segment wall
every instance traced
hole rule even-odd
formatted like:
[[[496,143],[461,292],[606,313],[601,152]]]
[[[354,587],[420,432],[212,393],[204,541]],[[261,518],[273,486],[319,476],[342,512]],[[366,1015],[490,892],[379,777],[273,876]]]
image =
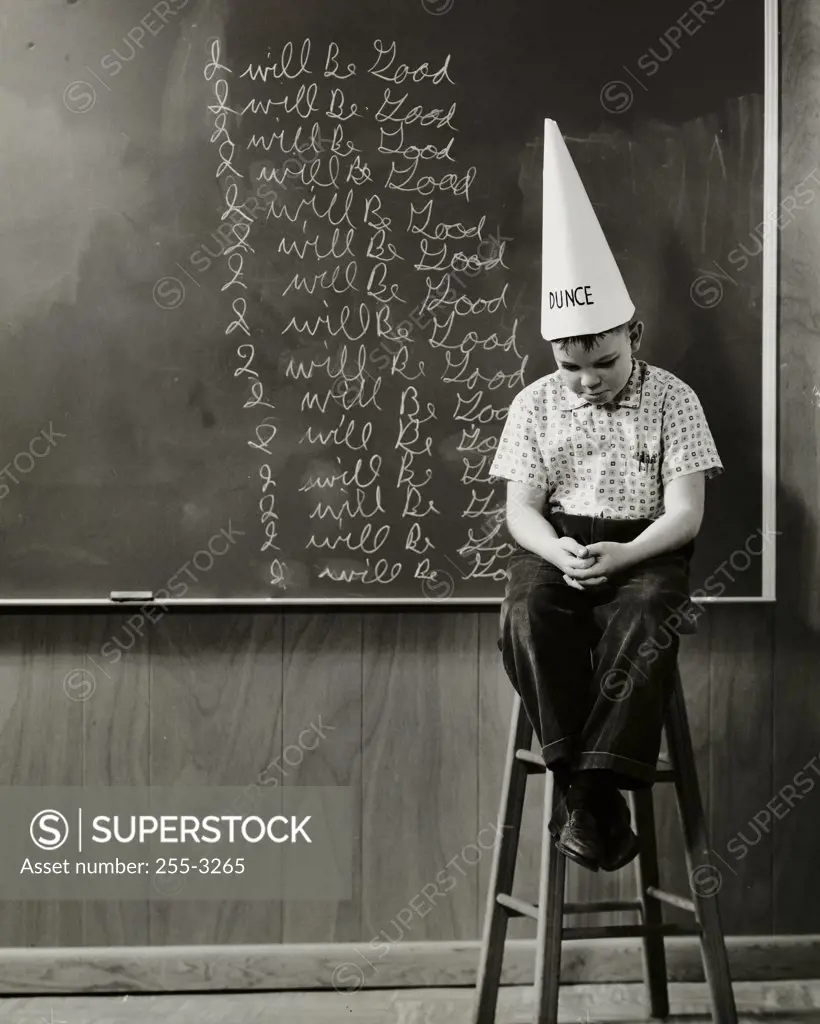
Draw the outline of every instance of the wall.
[[[496,613],[432,611],[167,615],[117,666],[101,661],[107,675],[88,661],[113,634],[122,636],[125,616],[5,613],[0,620],[0,785],[250,784],[308,724],[322,722],[328,737],[281,781],[285,784],[345,784],[357,791],[358,842],[354,899],[345,905],[277,904],[6,903],[0,906],[0,945],[13,946],[342,941],[368,940],[382,930],[396,938],[395,915],[495,817],[511,696],[495,648]],[[721,875],[720,899],[727,933],[778,934],[818,931],[820,905],[815,866],[820,858],[817,787],[787,811],[781,797],[767,833],[741,858],[738,833],[751,840],[768,802],[820,753],[818,498],[820,362],[814,330],[820,307],[820,202],[806,207],[781,233],[778,601],[773,605],[710,608],[696,636],[684,639],[682,667],[704,794]],[[820,163],[817,110],[820,94],[820,7],[802,0],[783,0],[781,195],[785,196]],[[478,938],[489,863],[485,855],[427,915],[413,918],[412,939]],[[688,886],[670,793],[656,793],[665,878],[684,892]],[[597,877],[571,870],[571,887],[575,897],[629,893],[631,876]],[[528,836],[520,880],[522,894],[532,896],[537,849],[534,807],[528,808]],[[95,692],[79,701],[89,677],[65,676],[84,666],[95,674]],[[512,935],[533,934],[526,924],[514,924]]]

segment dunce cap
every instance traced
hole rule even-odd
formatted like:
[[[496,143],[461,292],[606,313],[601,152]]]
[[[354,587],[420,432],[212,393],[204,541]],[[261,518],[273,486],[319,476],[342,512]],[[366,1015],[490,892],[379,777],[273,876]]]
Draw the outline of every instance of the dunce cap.
[[[572,336],[600,333],[630,321],[635,310],[616,262],[565,142],[555,121],[545,118],[544,144],[541,332],[544,339],[550,341]]]

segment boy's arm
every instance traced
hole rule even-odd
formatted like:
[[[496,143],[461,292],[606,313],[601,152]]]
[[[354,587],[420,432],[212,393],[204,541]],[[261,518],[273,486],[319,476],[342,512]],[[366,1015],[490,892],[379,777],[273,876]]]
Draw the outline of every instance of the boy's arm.
[[[506,495],[506,523],[511,536],[522,547],[546,559],[548,551],[557,538],[556,532],[543,515],[549,487],[549,477],[538,442],[538,418],[529,394],[524,390],[516,395],[512,401],[490,470],[490,479],[503,479],[507,480]]]
[[[723,467],[700,400],[691,387],[680,381],[671,386],[663,407],[662,434],[663,459],[661,470],[664,504],[664,513],[635,539],[624,546],[629,565],[679,547],[696,537],[700,529],[704,511],[705,481],[721,473]]]
[[[654,556],[680,547],[697,536],[703,519],[705,499],[705,472],[699,471],[671,479],[664,489],[664,513],[633,540],[623,545],[629,565],[636,564]]]
[[[553,546],[558,536],[554,528],[543,515],[547,494],[543,489],[509,480],[507,485],[506,502],[506,524],[511,535],[520,546],[538,555],[545,560],[550,560]]]
[[[526,388],[513,399],[490,471],[490,478],[507,479],[506,523],[511,536],[523,548],[537,555],[566,573],[589,568],[595,563],[593,557],[580,557],[582,546],[570,538],[560,538],[543,513],[550,487],[549,476],[538,441],[539,417]]]
[[[553,527],[543,515],[547,495],[543,489],[511,481],[507,484],[506,520],[509,532],[520,545],[561,570],[567,584],[583,590],[582,585],[571,578],[576,572],[591,569],[595,560],[591,557],[581,557],[582,545],[569,538],[561,538]],[[588,584],[598,584],[604,581],[597,573],[593,573],[594,578],[587,581]]]

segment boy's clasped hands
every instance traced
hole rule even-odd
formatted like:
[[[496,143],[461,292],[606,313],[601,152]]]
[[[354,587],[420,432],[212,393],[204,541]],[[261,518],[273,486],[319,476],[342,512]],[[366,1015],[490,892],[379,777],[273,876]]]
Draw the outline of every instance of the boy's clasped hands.
[[[631,564],[625,544],[608,541],[598,542],[584,546],[570,537],[565,536],[556,539],[555,548],[550,560],[563,574],[563,579],[569,586],[581,590],[605,584],[610,576],[624,570]]]

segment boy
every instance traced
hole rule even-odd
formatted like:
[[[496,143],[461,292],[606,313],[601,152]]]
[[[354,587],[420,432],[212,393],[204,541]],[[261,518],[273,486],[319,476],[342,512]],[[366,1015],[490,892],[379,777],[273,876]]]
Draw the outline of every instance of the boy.
[[[663,719],[678,648],[676,611],[689,597],[688,568],[704,509],[704,481],[723,469],[699,401],[693,390],[671,373],[636,359],[643,330],[597,219],[555,122],[545,122],[542,335],[552,346],[558,370],[525,387],[513,400],[489,475],[507,481],[507,526],[517,546],[510,561],[498,640],[505,670],[521,697],[559,791],[558,808],[549,828],[563,854],[590,869],[616,870],[636,857],[638,844],[621,790],[653,785]]]

